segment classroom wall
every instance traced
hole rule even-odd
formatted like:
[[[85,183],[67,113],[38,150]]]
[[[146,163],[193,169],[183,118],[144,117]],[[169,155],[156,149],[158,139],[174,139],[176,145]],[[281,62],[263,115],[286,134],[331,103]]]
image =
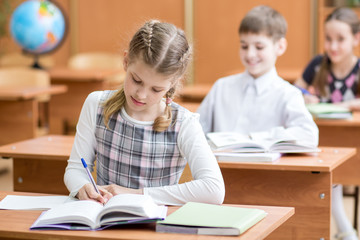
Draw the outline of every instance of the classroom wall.
[[[154,18],[173,23],[179,27],[184,28],[185,16],[185,1],[192,2],[193,12],[194,72],[194,83],[212,83],[218,78],[234,72],[243,70],[238,54],[240,45],[237,31],[241,18],[253,7],[260,4],[265,4],[273,7],[283,14],[288,21],[289,29],[287,36],[289,45],[285,54],[279,58],[277,65],[278,69],[285,68],[289,69],[296,68],[301,70],[311,57],[311,51],[312,37],[310,29],[311,23],[311,13],[312,0],[293,1],[283,0],[256,0],[250,1],[240,0],[122,0],[57,0],[68,15],[70,27],[68,36],[62,47],[52,54],[58,66],[66,65],[68,58],[73,54],[78,52],[97,51],[123,52],[136,29],[147,19]],[[4,48],[2,52],[20,51],[19,47],[8,38],[0,39],[0,47]],[[17,4],[23,1],[16,1]]]
[[[277,68],[301,68],[310,60],[311,42],[312,42],[310,28],[311,21],[310,17],[311,7],[311,0],[294,1],[282,0],[262,0],[250,1],[228,0],[221,1],[213,0],[194,0],[195,35],[195,48],[196,52],[195,65],[195,79],[196,83],[212,83],[218,78],[243,69],[239,56],[239,49],[240,45],[238,33],[238,27],[245,14],[253,7],[261,4],[271,6],[280,12],[286,18],[288,25],[288,31],[287,36],[288,44],[288,48],[284,55],[279,58],[277,64]]]

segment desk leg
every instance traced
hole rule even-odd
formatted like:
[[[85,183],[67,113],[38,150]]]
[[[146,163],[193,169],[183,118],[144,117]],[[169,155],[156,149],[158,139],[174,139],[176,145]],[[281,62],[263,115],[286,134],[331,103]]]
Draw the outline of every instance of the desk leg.
[[[2,145],[27,139],[33,138],[36,136],[38,113],[38,102],[32,99],[30,100],[8,101],[0,101],[0,145]]]
[[[286,222],[271,234],[267,239],[281,240],[298,239],[308,240],[309,239],[319,239],[330,240],[331,193],[332,179],[331,173],[316,173],[292,171],[258,170],[236,169],[227,169],[221,168],[224,177],[226,192],[225,203],[242,204],[280,206],[288,206],[295,207],[295,215]]]
[[[35,192],[39,193],[62,194],[70,194],[64,184],[63,179],[65,168],[67,165],[67,161],[60,161],[42,160],[28,159],[14,158],[13,163],[13,172],[14,191]]]

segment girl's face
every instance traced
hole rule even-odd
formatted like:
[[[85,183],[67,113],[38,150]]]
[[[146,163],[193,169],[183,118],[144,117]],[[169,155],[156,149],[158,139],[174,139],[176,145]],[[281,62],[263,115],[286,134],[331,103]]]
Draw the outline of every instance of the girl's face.
[[[165,103],[161,101],[163,97],[170,88],[172,84],[172,78],[156,72],[153,68],[144,63],[142,59],[137,59],[133,62],[130,65],[127,57],[125,53],[124,62],[124,68],[126,72],[126,75],[124,83],[124,91],[126,99],[125,108],[128,115],[140,121],[154,121],[164,110]]]
[[[341,21],[335,20],[331,20],[327,22],[326,21],[324,30],[325,34],[325,39],[324,48],[332,63],[336,64],[342,62],[348,58],[353,56],[353,48],[358,44],[358,40],[356,36],[352,33],[351,28],[347,23]]]

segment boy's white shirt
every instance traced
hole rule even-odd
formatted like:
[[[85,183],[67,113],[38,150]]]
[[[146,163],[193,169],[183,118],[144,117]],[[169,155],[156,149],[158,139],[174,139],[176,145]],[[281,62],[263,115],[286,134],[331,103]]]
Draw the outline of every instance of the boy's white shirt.
[[[214,85],[201,104],[197,111],[200,115],[200,122],[205,133],[212,132],[227,132],[232,131],[254,136],[259,132],[264,136],[264,131],[274,135],[274,131],[283,131],[281,127],[285,128],[285,131],[299,141],[308,143],[314,146],[318,146],[318,129],[311,115],[306,108],[301,91],[289,83],[278,76],[275,67],[268,72],[255,80],[247,71],[242,73],[225,77],[218,80]]]
[[[224,201],[225,189],[223,180],[220,169],[203,133],[199,120],[199,114],[188,112],[182,125],[177,140],[180,151],[187,160],[194,180],[186,183],[169,186],[160,187],[144,188],[144,194],[151,196],[157,204],[174,205],[180,205],[189,201],[220,204]],[[90,182],[80,160],[82,156],[89,164],[87,165],[92,169],[94,165],[96,142],[95,136],[96,120],[96,115],[100,97],[102,92],[98,91],[90,94],[87,98],[81,111],[74,143],[64,177],[65,184],[70,192],[70,196],[75,196],[79,190],[84,184]],[[137,121],[128,116],[123,108],[123,114],[129,121],[133,121],[136,124],[141,124],[148,125],[153,123]]]

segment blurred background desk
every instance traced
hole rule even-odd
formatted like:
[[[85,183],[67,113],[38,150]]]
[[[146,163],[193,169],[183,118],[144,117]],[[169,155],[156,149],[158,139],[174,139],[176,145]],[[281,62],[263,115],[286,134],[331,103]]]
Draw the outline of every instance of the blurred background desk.
[[[50,95],[64,93],[67,91],[67,87],[63,85],[51,85],[49,86],[30,86],[22,87],[18,86],[14,87],[1,87],[0,90],[0,145],[32,138],[38,136],[38,128],[39,108],[37,96],[45,95]]]
[[[355,155],[356,149],[352,148],[337,148],[321,147],[322,152],[314,156],[300,155],[285,155],[278,160],[271,163],[233,162],[219,162],[225,183],[226,194],[224,203],[231,204],[249,204],[279,206],[291,206],[295,207],[295,215],[288,221],[271,234],[267,239],[285,240],[292,239],[300,239],[304,240],[313,239],[330,239],[331,201],[331,195],[333,179],[333,172],[349,159]]]
[[[53,97],[50,102],[50,134],[74,134],[76,123],[77,123],[82,106],[86,98],[91,92],[96,91],[106,90],[110,89],[110,79],[122,70],[106,70],[92,69],[80,70],[68,68],[54,68],[49,71],[52,84],[63,84],[67,86],[68,90],[65,94]]]
[[[360,142],[359,138],[360,134],[360,112],[353,112],[353,119],[347,119],[343,120],[337,119],[333,120],[327,119],[314,119],[319,129],[319,144],[323,146],[353,147],[357,149],[356,155],[340,166],[334,170],[334,183],[339,183],[347,185],[360,185],[360,176],[359,172],[360,166]]]
[[[67,164],[67,159],[69,158],[74,140],[74,136],[61,136],[49,135],[5,145],[0,147],[0,156],[13,158],[13,175],[14,191],[35,192],[40,193],[65,194],[69,193],[63,182],[63,178]]]

